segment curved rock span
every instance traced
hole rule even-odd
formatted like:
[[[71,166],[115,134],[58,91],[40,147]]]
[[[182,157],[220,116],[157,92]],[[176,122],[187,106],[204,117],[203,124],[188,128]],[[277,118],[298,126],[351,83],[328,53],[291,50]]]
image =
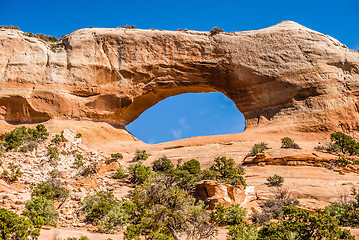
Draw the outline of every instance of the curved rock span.
[[[122,128],[135,119],[145,110],[167,97],[181,93],[218,91],[223,93],[235,102],[236,106],[245,115],[247,127],[256,126],[275,126],[276,130],[281,129],[297,131],[326,131],[338,129],[358,130],[359,60],[359,53],[349,49],[334,39],[293,22],[287,21],[265,29],[241,32],[223,33],[211,36],[208,32],[143,30],[121,28],[111,29],[100,29],[94,28],[78,30],[64,37],[56,44],[49,44],[39,39],[26,36],[20,31],[0,29],[0,118],[10,123],[29,123],[42,122],[51,119],[70,119],[103,121]]]

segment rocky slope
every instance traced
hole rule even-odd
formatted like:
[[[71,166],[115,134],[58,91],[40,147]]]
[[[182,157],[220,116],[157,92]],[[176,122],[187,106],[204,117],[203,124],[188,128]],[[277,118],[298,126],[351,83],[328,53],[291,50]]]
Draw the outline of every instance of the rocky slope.
[[[19,30],[0,29],[0,118],[10,124],[42,122],[52,119],[103,121],[122,128],[135,119],[145,110],[165,98],[179,93],[217,91],[222,92],[235,102],[239,110],[245,115],[247,127],[256,126],[274,126],[264,131],[290,130],[306,132],[336,130],[358,130],[359,53],[349,49],[334,39],[290,21],[286,21],[265,29],[250,31],[217,34],[212,36],[208,32],[143,30],[121,28],[111,29],[100,29],[94,28],[78,30],[64,37],[56,44],[51,45],[39,39],[26,36]]]

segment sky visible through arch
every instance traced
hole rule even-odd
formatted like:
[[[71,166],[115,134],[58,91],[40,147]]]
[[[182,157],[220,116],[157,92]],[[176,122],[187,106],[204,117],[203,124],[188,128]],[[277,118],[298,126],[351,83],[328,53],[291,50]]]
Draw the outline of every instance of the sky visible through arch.
[[[132,134],[143,141],[151,144],[196,136],[214,135],[243,132],[245,126],[243,114],[238,111],[233,101],[223,94],[218,92],[212,92],[210,93],[187,93],[174,96],[165,99],[161,101],[154,106],[148,109],[137,119],[126,127]]]
[[[295,21],[307,27],[331,36],[335,38],[352,49],[359,50],[359,0],[345,0],[339,1],[328,0],[324,1],[302,0],[290,0],[270,1],[264,0],[250,1],[226,0],[220,1],[208,0],[191,1],[187,0],[177,1],[147,0],[127,1],[93,0],[68,0],[56,1],[34,0],[0,0],[0,25],[10,25],[19,26],[24,32],[42,33],[55,36],[59,38],[63,35],[68,34],[78,29],[92,26],[113,28],[118,26],[133,25],[141,29],[154,29],[175,30],[179,28],[203,31],[208,31],[215,26],[229,32],[260,29],[271,26],[285,20]],[[178,137],[188,137],[186,129],[175,128],[179,125],[188,126],[194,134],[195,130],[207,126],[207,130],[200,135],[217,134],[213,129],[213,124],[217,124],[216,131],[230,129],[238,132],[238,122],[223,124],[215,115],[223,114],[227,116],[239,112],[227,107],[227,111],[221,112],[219,108],[215,108],[210,118],[204,120],[213,120],[214,122],[204,123],[198,112],[212,106],[228,104],[228,99],[219,97],[220,95],[202,94],[203,98],[208,101],[197,100],[193,100],[194,95],[185,95],[166,99],[158,104],[163,104],[170,100],[172,106],[168,109],[159,105],[153,107],[159,111],[156,115],[163,116],[175,116],[168,110],[177,110],[184,106],[186,96],[194,102],[202,102],[201,107],[194,104],[187,106],[187,115],[182,114],[179,118],[173,119],[169,122],[159,124],[164,126],[172,123],[173,134],[169,134],[167,130],[158,129],[153,133],[154,139],[161,139],[165,136],[173,136],[172,140]],[[140,119],[135,131],[143,132],[150,127],[155,128],[144,121],[140,124]],[[127,127],[132,131],[132,125]],[[163,117],[164,121],[170,117]],[[197,122],[201,126],[194,126]],[[222,119],[229,119],[222,116]],[[149,114],[145,112],[143,116]],[[196,116],[191,120],[191,116]]]

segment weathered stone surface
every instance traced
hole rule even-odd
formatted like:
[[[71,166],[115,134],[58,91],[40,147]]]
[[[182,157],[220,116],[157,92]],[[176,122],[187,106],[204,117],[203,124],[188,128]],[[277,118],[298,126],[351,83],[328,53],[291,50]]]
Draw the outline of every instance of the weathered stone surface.
[[[221,91],[235,102],[239,110],[245,115],[248,127],[256,125],[272,125],[282,129],[290,129],[296,131],[322,131],[340,129],[358,129],[359,53],[349,49],[334,39],[290,21],[286,21],[269,28],[253,31],[226,33],[210,36],[208,32],[185,31],[181,32],[127,29],[98,29],[94,28],[78,30],[62,38],[55,53],[50,45],[38,39],[24,36],[21,31],[0,29],[0,118],[10,123],[40,122],[52,119],[73,119],[103,121],[122,128],[135,119],[144,111],[166,97],[187,92],[200,92]]]
[[[195,196],[204,201],[209,207],[209,209],[214,209],[216,205],[221,204],[225,206],[228,206],[232,204],[238,204],[243,203],[246,196],[245,191],[243,186],[235,186],[227,184],[217,183],[211,180],[201,180],[196,186]]]

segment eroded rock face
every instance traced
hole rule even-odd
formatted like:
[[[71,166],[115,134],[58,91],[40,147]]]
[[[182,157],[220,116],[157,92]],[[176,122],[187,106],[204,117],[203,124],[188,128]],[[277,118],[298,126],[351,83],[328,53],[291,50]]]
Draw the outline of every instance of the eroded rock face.
[[[292,22],[284,22],[262,30],[218,34],[210,37],[208,32],[198,32],[192,31],[180,32],[127,29],[122,28],[110,29],[84,29],[78,30],[62,38],[55,53],[50,45],[38,39],[24,36],[21,31],[0,29],[0,118],[10,123],[42,122],[51,119],[75,119],[107,122],[118,127],[123,127],[135,119],[145,110],[167,97],[188,92],[203,92],[218,91],[227,95],[245,116],[247,127],[259,125],[273,125],[277,129],[288,129],[296,131],[329,131],[343,129],[358,130],[359,53],[347,48],[336,40]]]
[[[232,204],[240,204],[244,202],[246,196],[244,186],[235,186],[227,184],[218,183],[212,180],[202,180],[196,185],[196,189],[194,195],[201,200],[205,202],[206,205],[208,205],[209,209],[213,210],[217,204],[221,204],[224,206],[228,206]]]

